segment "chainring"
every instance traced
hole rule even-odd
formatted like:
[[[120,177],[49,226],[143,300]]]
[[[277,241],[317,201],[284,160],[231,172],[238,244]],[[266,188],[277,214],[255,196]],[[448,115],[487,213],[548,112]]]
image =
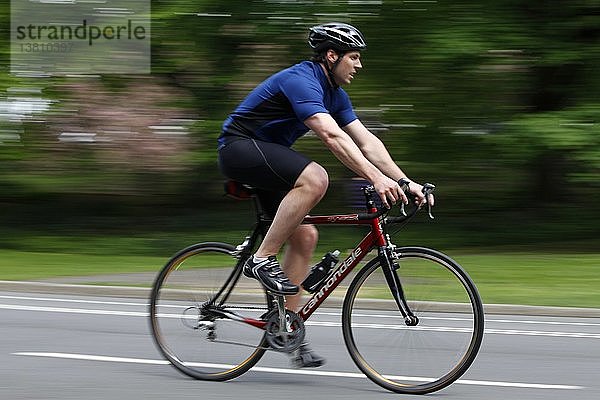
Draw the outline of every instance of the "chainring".
[[[302,318],[296,313],[286,309],[286,323],[287,327],[280,328],[280,318],[279,313],[275,312],[268,318],[265,328],[266,332],[266,340],[271,349],[279,352],[290,353],[299,348],[302,343],[303,343],[305,335],[305,328]]]

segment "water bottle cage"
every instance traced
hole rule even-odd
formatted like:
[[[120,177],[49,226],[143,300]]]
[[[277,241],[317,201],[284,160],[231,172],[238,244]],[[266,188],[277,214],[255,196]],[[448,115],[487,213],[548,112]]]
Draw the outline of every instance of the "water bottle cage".
[[[312,276],[307,277],[307,278],[302,284],[302,286],[308,293],[313,294],[319,291],[327,281],[331,275],[332,270],[331,272],[330,270],[325,276],[315,283],[310,284],[310,283],[305,284],[305,282]]]
[[[314,293],[319,290],[329,277],[333,268],[338,261],[339,250],[332,253],[327,253],[320,262],[313,266],[309,274],[302,283],[303,288],[310,293]]]

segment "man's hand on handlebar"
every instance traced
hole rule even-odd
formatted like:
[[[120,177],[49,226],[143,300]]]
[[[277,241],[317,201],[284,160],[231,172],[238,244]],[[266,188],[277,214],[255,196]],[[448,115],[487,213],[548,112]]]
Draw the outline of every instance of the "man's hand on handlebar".
[[[417,183],[406,178],[401,178],[398,182],[403,191],[411,194],[415,201],[415,204],[420,207],[428,203],[430,207],[433,207],[435,203],[435,200],[431,189],[426,185],[424,186]]]
[[[380,196],[380,197],[384,206],[389,209],[399,201],[405,204],[408,204],[408,199],[406,193],[402,190],[398,183],[384,175],[382,175],[380,179],[372,183],[376,193]]]
[[[421,185],[406,178],[402,178],[397,182],[382,174],[381,178],[373,183],[374,190],[380,197],[384,206],[389,209],[398,202],[407,205],[410,197],[419,208],[427,204],[429,208],[433,207],[435,202],[433,193],[434,186],[429,184]]]

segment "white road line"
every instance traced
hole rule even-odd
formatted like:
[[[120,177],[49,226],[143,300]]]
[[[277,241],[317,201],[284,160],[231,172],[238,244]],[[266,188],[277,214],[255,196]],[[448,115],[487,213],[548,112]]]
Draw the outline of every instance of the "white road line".
[[[120,311],[92,309],[52,307],[13,305],[0,304],[0,309],[20,311],[29,311],[80,314],[95,315],[125,316],[130,317],[142,317],[146,318],[150,315],[146,312]],[[487,328],[484,333],[489,334],[533,336],[552,337],[580,338],[587,339],[600,339],[600,334],[596,333],[548,331],[531,330],[493,329]],[[409,329],[424,331],[468,333],[471,330],[467,328],[438,326],[418,326]],[[409,328],[404,325],[380,324],[353,324],[361,328],[376,329],[405,330]],[[341,322],[331,322],[307,321],[306,326],[337,327],[341,327]],[[181,314],[169,314],[163,313],[158,316],[166,318],[181,318]]]
[[[71,299],[44,297],[10,296],[5,295],[0,295],[0,299],[24,300],[31,301],[54,302],[61,302],[85,304],[115,305],[126,306],[133,306],[148,307],[149,303],[123,302],[91,300]],[[495,318],[486,318],[486,323],[500,323],[521,324],[544,325],[571,326],[600,326],[600,323],[578,322],[572,322],[537,320],[493,319]],[[354,313],[353,317],[363,317],[388,319],[397,317],[396,315],[374,314],[366,314]],[[457,317],[424,317],[422,319],[452,321],[469,321],[472,319]],[[340,317],[341,312],[322,312],[316,311],[314,315],[320,315]],[[183,306],[173,305],[162,305],[162,307],[169,308],[184,308]]]
[[[0,304],[0,309],[14,310],[19,311],[34,311],[45,312],[64,313],[81,314],[104,315],[125,316],[148,317],[149,313],[145,312],[114,311],[108,310],[88,309],[72,308],[52,307],[30,306]]]
[[[148,303],[119,302],[107,301],[90,300],[72,299],[56,298],[46,297],[36,297],[18,296],[14,296],[0,295],[0,299],[23,300],[33,301],[54,302],[66,302],[71,303],[90,304],[113,305],[136,306],[148,306]]]
[[[159,365],[167,365],[170,363],[165,360],[143,359],[79,354],[65,353],[41,352],[16,352],[11,355],[23,356],[53,358],[79,360],[142,364]],[[487,386],[510,387],[540,389],[547,389],[576,390],[585,389],[581,386],[531,383],[476,380],[465,380],[459,379],[454,383],[457,384]],[[251,371],[258,372],[318,376],[352,378],[366,378],[364,374],[359,373],[328,371],[304,370],[279,368],[261,367],[253,367]],[[432,380],[424,377],[392,376],[386,376],[386,378],[394,380],[401,380],[417,382],[426,382]],[[233,365],[221,364],[197,363],[190,363],[187,365],[206,368],[230,368],[234,367]]]
[[[576,332],[563,332],[541,331],[517,330],[512,330],[492,329],[486,328],[483,333],[488,334],[516,335],[533,336],[561,337],[574,338],[600,339],[600,334]],[[354,327],[373,329],[408,330],[443,332],[470,333],[473,330],[469,328],[437,326],[424,326],[408,327],[404,325],[376,324],[362,324],[352,323]],[[340,327],[342,323],[336,322],[327,322],[307,321],[304,325],[311,326]]]
[[[581,326],[600,326],[600,323],[576,322],[551,321],[541,320],[528,320],[504,319],[486,318],[485,323],[499,323],[522,324],[545,325]],[[422,319],[434,320],[457,321],[472,321],[472,318],[450,317],[423,317]],[[362,314],[358,313],[352,313],[353,317],[380,318],[397,318],[397,315]],[[315,314],[335,316],[340,316],[342,313],[320,312]]]

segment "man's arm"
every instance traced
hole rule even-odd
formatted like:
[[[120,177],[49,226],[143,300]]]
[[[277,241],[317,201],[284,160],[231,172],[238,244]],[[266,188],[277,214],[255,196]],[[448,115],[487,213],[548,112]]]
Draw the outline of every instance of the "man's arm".
[[[425,199],[422,192],[422,186],[408,178],[407,176],[393,160],[385,146],[379,138],[372,133],[363,125],[361,121],[357,119],[342,128],[357,145],[364,156],[381,171],[388,176],[397,181],[402,178],[408,179],[412,182],[409,185],[409,190],[416,196],[419,203],[423,203]],[[434,200],[432,194],[430,200],[433,206]]]
[[[388,198],[394,205],[399,198],[406,203],[407,201],[405,194],[400,189],[396,181],[383,172],[363,155],[363,153],[352,138],[338,126],[334,119],[328,113],[316,113],[304,121],[304,124],[313,131],[342,163],[359,175],[372,183],[384,204],[389,208]]]
[[[393,160],[385,146],[378,137],[373,134],[358,120],[355,120],[342,128],[352,139],[357,145],[364,156],[385,174],[397,181],[402,178],[407,178],[407,176],[398,166]]]

